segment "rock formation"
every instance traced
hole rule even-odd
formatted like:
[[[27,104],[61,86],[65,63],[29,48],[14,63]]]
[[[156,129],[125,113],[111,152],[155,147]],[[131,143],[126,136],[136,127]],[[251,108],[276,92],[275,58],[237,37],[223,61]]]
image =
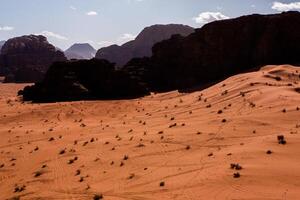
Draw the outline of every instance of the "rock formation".
[[[223,79],[231,75],[239,73],[269,64],[300,64],[300,12],[287,12],[282,14],[262,15],[257,14],[226,20],[213,22],[205,25],[187,37],[183,37],[178,35],[174,36],[170,39],[157,44],[153,48],[153,55],[148,64],[143,66],[148,69],[148,83],[150,83],[152,90],[161,90],[159,91],[178,89],[184,89],[197,86],[202,86],[217,80]],[[139,70],[144,67],[140,66]],[[136,63],[140,65],[140,61]],[[130,65],[135,65],[134,62]]]
[[[71,63],[54,65],[47,74],[46,78],[41,84],[25,89],[24,94],[24,100],[36,100],[36,98],[41,98],[46,101],[58,96],[55,100],[66,99],[72,100],[77,99],[84,99],[91,96],[94,98],[109,98],[133,96],[139,96],[145,94],[149,91],[167,91],[179,89],[180,90],[203,87],[237,73],[253,70],[261,66],[269,64],[300,64],[300,16],[300,12],[285,12],[287,13],[268,15],[251,15],[233,19],[214,22],[206,25],[199,29],[194,33],[186,37],[175,35],[169,39],[157,44],[153,48],[153,56],[150,58],[138,58],[132,59],[122,70],[112,71],[113,65],[103,61],[99,61]],[[76,78],[68,84],[68,77],[75,75],[82,78]],[[109,65],[108,70],[100,69],[102,65]],[[74,71],[73,67],[80,65],[78,70]],[[72,92],[74,87],[76,91],[74,96]],[[59,90],[59,95],[56,96],[56,90]]]
[[[102,48],[96,53],[96,58],[109,60],[110,62],[114,62],[119,67],[124,66],[127,62],[133,58],[145,57],[150,57],[152,54],[152,48],[155,43],[160,42],[166,39],[169,39],[172,35],[177,34],[184,36],[186,36],[194,32],[194,29],[188,26],[182,25],[172,24],[167,25],[156,25],[145,28],[136,38],[135,40],[128,42],[121,46],[113,45],[108,47]]]
[[[40,83],[36,83],[35,85],[24,88],[24,90],[19,92],[19,94],[23,95],[23,99],[38,102],[46,102],[65,101],[89,99],[108,99],[131,98],[149,94],[145,87],[132,77],[121,70],[116,71],[113,64],[105,60],[92,59],[90,60],[83,60],[54,63],[49,69],[45,76],[44,80]]]
[[[90,44],[86,43],[81,43],[83,44],[75,44],[73,45],[64,52],[66,57],[70,60],[73,59],[90,59],[94,57],[95,57],[96,51]]]
[[[49,44],[46,37],[33,35],[29,35],[27,36],[17,37],[8,40],[3,46],[1,51],[0,60],[0,70],[2,74],[6,77],[5,82],[33,82],[40,81],[52,63],[58,61],[65,61],[66,59],[63,52],[57,51],[53,45]]]

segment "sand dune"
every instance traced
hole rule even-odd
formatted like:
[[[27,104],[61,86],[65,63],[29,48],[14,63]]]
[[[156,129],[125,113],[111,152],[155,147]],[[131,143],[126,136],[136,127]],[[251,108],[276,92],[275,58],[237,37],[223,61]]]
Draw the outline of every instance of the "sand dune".
[[[292,66],[267,66],[256,72],[234,76],[203,91],[186,94],[175,92],[156,94],[135,100],[113,101],[89,101],[48,104],[39,104],[21,103],[16,96],[16,92],[25,85],[0,84],[0,136],[0,199],[8,199],[20,197],[20,199],[94,199],[101,198],[114,200],[119,199],[242,199],[246,200],[261,199],[298,199],[300,195],[300,135],[300,69]],[[284,135],[283,141],[287,144],[279,144],[278,135]]]

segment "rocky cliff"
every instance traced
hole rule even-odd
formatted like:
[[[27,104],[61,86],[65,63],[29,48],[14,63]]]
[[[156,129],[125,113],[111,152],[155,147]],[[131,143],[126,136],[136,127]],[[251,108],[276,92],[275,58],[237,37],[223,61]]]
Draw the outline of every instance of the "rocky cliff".
[[[156,44],[153,48],[153,56],[150,58],[137,58],[133,59],[121,70],[109,73],[104,73],[100,70],[93,71],[93,68],[87,69],[84,67],[74,74],[84,74],[84,80],[97,80],[89,82],[89,87],[95,88],[96,94],[92,96],[96,98],[107,98],[133,96],[141,96],[145,94],[149,91],[168,91],[177,89],[182,90],[194,88],[204,87],[209,84],[235,74],[255,69],[261,66],[269,64],[300,64],[300,12],[285,12],[287,13],[268,15],[255,15],[245,16],[234,19],[219,21],[208,24],[199,29],[194,33],[186,37],[175,35],[168,40]],[[57,66],[51,69],[49,74],[53,74],[51,79],[46,78],[43,83],[28,88],[24,90],[24,100],[33,100],[38,97],[46,101],[55,97],[52,93],[43,93],[56,85],[61,86],[59,87],[61,97],[56,99],[58,100],[67,98],[71,99],[82,99],[86,98],[84,93],[79,95],[74,98],[69,94],[72,90],[73,86],[64,88],[66,74],[70,73],[74,75],[72,67]],[[103,64],[99,63],[94,67],[99,68]],[[99,89],[98,88],[110,88],[108,91]],[[121,78],[114,74],[122,73]],[[61,74],[61,68],[67,71]],[[99,84],[98,80],[105,83]],[[82,67],[88,64],[82,63]]]
[[[287,12],[282,14],[262,15],[257,14],[226,20],[213,22],[206,25],[199,29],[187,37],[174,36],[170,39],[157,44],[153,48],[153,55],[150,60],[151,64],[148,80],[151,84],[154,90],[164,90],[183,89],[200,85],[204,85],[211,82],[225,78],[231,75],[239,73],[269,64],[300,64],[300,12]]]
[[[23,96],[24,101],[29,100],[36,102],[75,101],[73,100],[96,99],[109,99],[132,98],[138,97],[144,95],[149,94],[148,90],[138,81],[133,77],[121,70],[115,71],[114,64],[104,60],[93,59],[89,60],[83,60],[54,63],[47,72],[43,81],[32,86],[27,87],[22,91],[18,92]]]
[[[166,39],[169,39],[172,35],[177,34],[184,36],[186,36],[194,32],[194,29],[188,26],[182,25],[172,24],[167,25],[156,25],[145,28],[136,38],[136,39],[125,44],[121,46],[114,45],[100,49],[96,54],[96,58],[102,59],[106,59],[112,62],[116,63],[116,65],[120,67],[124,66],[127,62],[133,58],[144,57],[148,57],[152,55],[152,49],[153,45]]]
[[[33,35],[26,36],[18,37],[7,40],[3,46],[1,51],[0,60],[0,70],[5,77],[6,77],[5,82],[33,82],[40,81],[52,63],[58,61],[65,61],[66,59],[63,52],[57,51],[56,48],[47,41],[46,37]]]

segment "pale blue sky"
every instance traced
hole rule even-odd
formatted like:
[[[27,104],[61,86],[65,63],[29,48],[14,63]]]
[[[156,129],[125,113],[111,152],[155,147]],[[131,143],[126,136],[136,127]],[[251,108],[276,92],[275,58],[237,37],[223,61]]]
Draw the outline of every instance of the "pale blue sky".
[[[295,10],[300,9],[300,3],[286,0],[278,1],[283,4],[277,4],[274,8],[274,1],[270,0],[0,0],[0,40],[5,40],[12,37],[33,33],[35,34],[42,33],[48,36],[48,40],[53,44],[64,49],[76,42],[89,42],[96,48],[113,43],[122,43],[131,39],[145,27],[150,25],[157,24],[177,23],[186,24],[195,27],[200,27],[205,23],[201,17],[209,15],[209,21],[212,16],[223,18],[230,17],[230,18],[242,15],[256,13],[273,13],[285,10]],[[196,17],[203,12],[213,12],[200,16],[196,21]],[[211,13],[219,13],[215,15]]]

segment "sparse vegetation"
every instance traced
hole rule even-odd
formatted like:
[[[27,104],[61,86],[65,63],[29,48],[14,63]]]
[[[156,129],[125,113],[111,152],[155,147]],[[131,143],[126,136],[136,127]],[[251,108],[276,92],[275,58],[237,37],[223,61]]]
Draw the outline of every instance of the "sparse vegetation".
[[[163,181],[161,181],[159,185],[160,187],[164,187],[165,186],[165,182]]]
[[[62,149],[59,153],[59,155],[61,155],[65,154],[66,150],[64,149]]]
[[[172,124],[168,127],[171,128],[178,126],[177,125],[177,123],[173,123],[175,124]]]
[[[38,171],[34,173],[34,177],[38,177],[42,175],[42,172],[40,171]]]
[[[237,163],[236,165],[236,163],[232,163],[230,166],[231,169],[238,170],[242,170],[242,166],[241,165]]]
[[[95,194],[93,198],[93,200],[98,200],[103,199],[103,195],[101,194]]]
[[[282,112],[285,113],[288,111],[285,109],[283,109]]]
[[[278,135],[277,138],[279,144],[281,144],[285,145],[286,143],[286,141],[284,135]]]
[[[128,155],[124,155],[123,160],[128,160],[129,158],[129,156]]]
[[[81,174],[81,170],[79,169],[77,170],[76,171],[75,176],[77,176]]]
[[[26,188],[26,186],[24,185],[20,186],[16,186],[14,190],[14,193],[18,193],[23,192]]]
[[[239,172],[237,172],[233,174],[233,177],[236,178],[240,178],[240,176],[241,176]]]
[[[133,173],[129,175],[128,179],[133,179],[135,176],[135,174]]]

